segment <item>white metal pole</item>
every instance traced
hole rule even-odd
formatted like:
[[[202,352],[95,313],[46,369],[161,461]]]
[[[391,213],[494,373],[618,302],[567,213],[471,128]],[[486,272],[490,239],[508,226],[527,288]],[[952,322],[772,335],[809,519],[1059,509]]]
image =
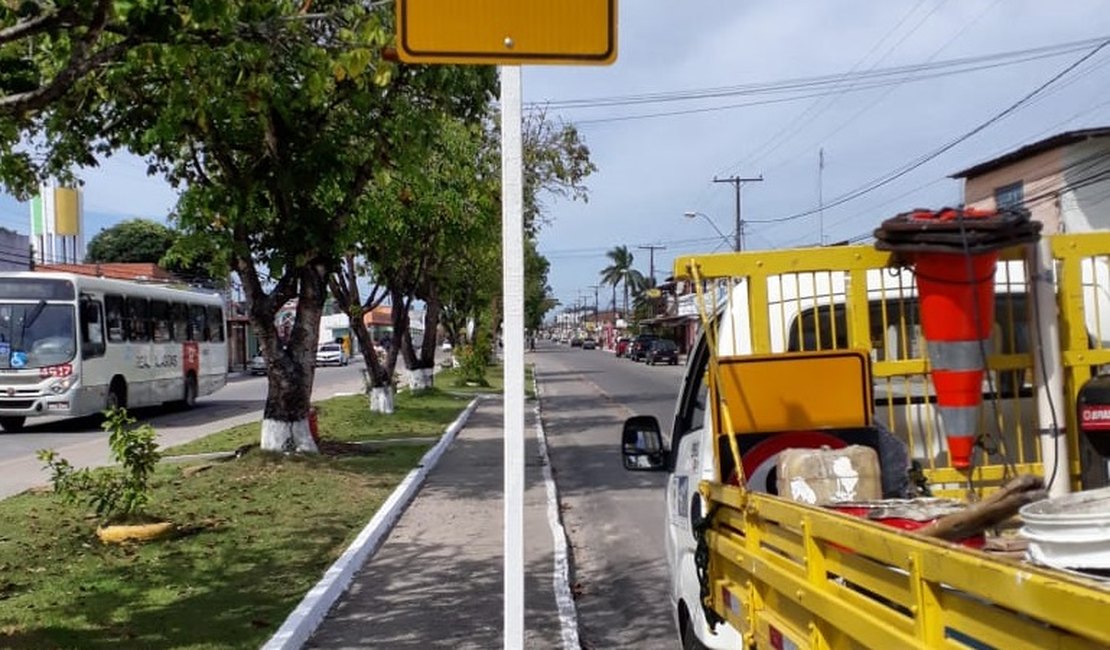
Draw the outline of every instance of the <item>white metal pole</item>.
[[[1058,310],[1055,298],[1054,260],[1049,239],[1043,236],[1039,242],[1029,247],[1027,264],[1033,296],[1036,339],[1034,349],[1034,379],[1040,448],[1045,480],[1052,482],[1046,485],[1050,498],[1070,493],[1070,465],[1067,438],[1064,434],[1066,417],[1063,387],[1063,374],[1058,323]]]
[[[522,124],[522,72],[520,66],[501,66],[502,200],[503,290],[504,324],[503,328],[504,360],[504,505],[503,647],[509,649],[524,648],[524,581],[523,524],[524,456],[524,303]]]

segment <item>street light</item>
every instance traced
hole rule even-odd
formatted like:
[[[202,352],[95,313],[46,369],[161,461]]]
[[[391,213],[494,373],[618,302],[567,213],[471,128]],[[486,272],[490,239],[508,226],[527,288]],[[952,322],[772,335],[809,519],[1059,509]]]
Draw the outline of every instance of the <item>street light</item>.
[[[739,238],[736,238],[735,242],[723,233],[709,216],[702,212],[690,211],[684,212],[684,217],[690,219],[695,219],[700,216],[706,220],[723,240],[725,244],[734,250],[739,250],[738,244]]]

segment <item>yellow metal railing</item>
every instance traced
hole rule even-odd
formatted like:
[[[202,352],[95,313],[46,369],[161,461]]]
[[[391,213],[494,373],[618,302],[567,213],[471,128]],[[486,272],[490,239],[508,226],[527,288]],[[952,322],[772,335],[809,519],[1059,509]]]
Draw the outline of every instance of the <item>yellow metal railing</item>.
[[[734,354],[762,354],[804,350],[864,349],[871,355],[877,420],[903,439],[939,494],[963,494],[969,485],[988,490],[1015,472],[1043,474],[1038,439],[1037,410],[1032,398],[1034,365],[1028,285],[1023,246],[1005,251],[996,276],[995,331],[987,363],[993,395],[984,401],[980,426],[983,443],[970,473],[950,468],[943,432],[931,402],[932,392],[911,270],[900,268],[892,255],[863,245],[702,255],[675,259],[675,276],[698,279],[708,295],[728,295],[726,308],[744,316],[736,321],[747,321],[719,333],[721,348]],[[1110,232],[1052,236],[1052,249],[1058,271],[1061,344],[1067,394],[1063,404],[1054,404],[1058,423],[1067,430],[1072,451],[1069,474],[1076,485],[1079,474],[1074,398],[1093,367],[1110,361]]]
[[[1072,648],[1080,650],[1110,647],[1110,589],[1087,578],[1050,570],[905,533],[875,523],[744,489],[740,486],[704,481],[698,488],[708,502],[708,605],[743,634],[748,647],[817,649],[864,648]],[[715,400],[740,401],[735,391],[718,388],[728,378],[727,365],[716,357],[846,349],[870,354],[876,416],[901,435],[939,493],[960,494],[969,482],[981,490],[1014,472],[1043,473],[1037,441],[1037,412],[1031,396],[1036,353],[1027,324],[1032,310],[1022,249],[1006,250],[996,280],[995,330],[987,362],[993,395],[984,406],[981,426],[991,453],[981,450],[969,475],[950,467],[930,399],[932,395],[912,273],[898,270],[891,256],[863,246],[696,256],[676,260],[675,276],[690,278],[699,290],[699,308],[713,344],[710,367],[713,405],[725,416],[713,420],[730,444],[713,446],[739,464],[738,438],[745,434],[742,418],[734,430],[729,406]],[[1052,237],[1065,394],[1062,404],[1054,404],[1057,420],[1066,427],[1074,460],[1078,437],[1075,420],[1076,396],[1093,368],[1110,362],[1110,232]],[[799,392],[821,390],[820,376],[797,388]],[[720,309],[731,310],[736,317],[722,320],[709,317]],[[1077,481],[1078,461],[1068,469]]]
[[[713,559],[709,577],[715,610],[744,635],[749,647],[790,647],[773,639],[786,638],[799,648],[994,648],[1001,650],[1060,648],[1083,650],[1109,647],[1110,631],[1105,615],[1110,609],[1110,590],[1081,579],[1061,579],[1061,574],[920,537],[912,537],[876,523],[722,485],[702,485],[717,507],[708,540]]]

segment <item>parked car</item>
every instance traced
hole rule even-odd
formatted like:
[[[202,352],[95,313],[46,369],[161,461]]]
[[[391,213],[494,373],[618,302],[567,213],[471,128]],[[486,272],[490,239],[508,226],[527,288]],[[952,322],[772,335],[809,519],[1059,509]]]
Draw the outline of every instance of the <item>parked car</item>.
[[[251,375],[267,375],[267,363],[263,355],[259,354],[251,358],[248,366],[248,370]]]
[[[615,344],[615,356],[619,358],[628,354],[628,350],[631,339],[627,337],[619,337]]]
[[[678,349],[677,345],[674,341],[667,339],[657,339],[649,342],[645,356],[645,361],[647,365],[655,365],[661,363],[666,363],[670,365],[677,365],[678,361]]]
[[[316,355],[316,366],[328,365],[345,366],[349,364],[349,358],[339,343],[326,343],[319,346]]]
[[[648,344],[652,341],[658,339],[658,336],[653,334],[640,334],[635,337],[629,345],[628,358],[634,361],[640,361],[644,360]]]
[[[574,337],[570,339],[570,347],[582,347],[583,343],[582,339],[578,337]]]
[[[582,348],[585,350],[592,350],[596,349],[597,345],[596,340],[592,338],[585,338],[582,342]]]

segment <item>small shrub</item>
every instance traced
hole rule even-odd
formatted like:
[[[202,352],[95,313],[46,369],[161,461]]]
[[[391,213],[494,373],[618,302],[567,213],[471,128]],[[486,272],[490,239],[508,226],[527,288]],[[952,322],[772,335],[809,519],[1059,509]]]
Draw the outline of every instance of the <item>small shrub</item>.
[[[489,382],[485,378],[485,369],[487,364],[488,352],[481,349],[480,345],[469,344],[456,348],[454,354],[459,363],[460,373],[455,385],[461,386],[470,385],[488,386]]]
[[[136,427],[136,421],[123,407],[105,411],[104,430],[109,432],[109,445],[112,458],[121,468],[86,468],[78,470],[53,450],[39,450],[37,455],[50,471],[54,491],[68,502],[84,504],[94,508],[102,521],[126,520],[138,516],[149,502],[151,477],[161,456],[155,441],[156,431],[148,424]]]

